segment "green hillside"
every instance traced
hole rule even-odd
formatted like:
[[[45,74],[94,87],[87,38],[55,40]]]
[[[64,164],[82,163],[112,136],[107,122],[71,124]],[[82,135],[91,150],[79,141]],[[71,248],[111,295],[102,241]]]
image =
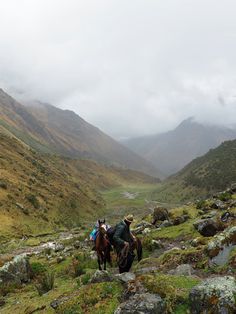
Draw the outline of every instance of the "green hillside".
[[[61,229],[75,227],[87,221],[95,220],[104,213],[106,206],[105,202],[99,191],[127,184],[147,184],[154,183],[155,179],[147,175],[138,172],[103,166],[92,161],[82,160],[75,160],[64,157],[41,154],[32,149],[28,146],[9,136],[0,132],[0,220],[1,236],[0,240],[3,240],[9,236],[20,236],[57,231]]]
[[[200,197],[206,196],[212,193],[223,190],[236,181],[236,140],[235,140],[225,142],[215,149],[211,149],[208,153],[201,157],[197,158],[190,163],[182,170],[175,175],[166,180],[160,188],[154,192],[154,197],[159,200],[166,201],[180,200],[185,201]]]

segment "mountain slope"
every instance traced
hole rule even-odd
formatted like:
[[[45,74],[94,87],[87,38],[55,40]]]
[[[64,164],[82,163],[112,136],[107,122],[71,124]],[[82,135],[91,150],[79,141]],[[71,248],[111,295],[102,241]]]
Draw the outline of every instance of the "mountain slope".
[[[90,159],[110,165],[116,165],[122,167],[141,171],[153,175],[158,175],[158,170],[144,159],[128,149],[85,121],[73,112],[68,110],[62,110],[47,104],[37,103],[37,106],[23,106],[2,90],[0,90],[0,126],[6,133],[11,134],[38,151],[55,154],[54,153],[75,158],[81,158]]]
[[[103,199],[98,191],[100,190],[118,186],[129,183],[154,183],[155,179],[139,172],[127,170],[125,172],[121,169],[102,166],[95,162],[86,160],[74,160],[64,157],[41,154],[20,143],[19,140],[10,137],[0,132],[0,226],[1,230],[0,241],[12,234],[21,236],[26,235],[50,232],[67,227],[74,227],[89,219],[97,220],[95,219],[104,214],[105,204]]]
[[[209,126],[203,125],[194,121],[190,118],[182,122],[177,128],[172,131],[158,135],[149,136],[141,138],[131,139],[124,142],[125,145],[151,162],[155,165],[167,176],[177,172],[195,158],[204,154],[210,149],[216,147],[226,140],[236,139],[236,131],[227,128],[215,126]]]
[[[231,184],[236,182],[236,140],[223,142],[219,147],[212,149],[205,155],[197,158],[190,163],[179,172],[165,181],[161,188],[157,190],[155,194],[157,199],[164,201],[173,200],[180,200],[184,201],[209,195],[212,193],[223,190],[230,186]]]

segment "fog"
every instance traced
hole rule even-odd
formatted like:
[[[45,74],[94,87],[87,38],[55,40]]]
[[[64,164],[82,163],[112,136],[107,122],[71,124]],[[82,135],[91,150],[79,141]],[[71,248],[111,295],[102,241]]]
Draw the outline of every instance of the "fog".
[[[162,132],[171,129],[188,116],[193,116],[200,122],[230,126],[236,124],[236,21],[235,17],[236,5],[235,0],[105,0],[0,0],[0,86],[19,99],[35,99],[51,103],[61,108],[73,110],[89,122],[97,126],[117,139]]]

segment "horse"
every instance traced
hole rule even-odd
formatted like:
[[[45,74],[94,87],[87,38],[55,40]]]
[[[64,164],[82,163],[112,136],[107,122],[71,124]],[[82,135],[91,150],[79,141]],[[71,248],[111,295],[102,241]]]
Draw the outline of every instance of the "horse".
[[[111,265],[112,265],[111,256],[110,251],[111,253],[111,245],[106,233],[106,230],[105,219],[102,221],[98,220],[99,225],[98,228],[98,233],[95,242],[95,249],[97,253],[98,262],[99,270],[102,270],[102,265],[104,265],[104,270],[106,270],[106,262],[107,262]]]
[[[129,246],[125,246],[117,255],[117,260],[119,268],[119,272],[121,273],[125,272],[129,272],[130,269],[132,265],[133,261],[135,257],[134,250],[138,251],[137,252],[137,256],[138,262],[142,259],[142,244],[140,239],[134,236],[133,235],[133,240],[130,244],[129,242]]]

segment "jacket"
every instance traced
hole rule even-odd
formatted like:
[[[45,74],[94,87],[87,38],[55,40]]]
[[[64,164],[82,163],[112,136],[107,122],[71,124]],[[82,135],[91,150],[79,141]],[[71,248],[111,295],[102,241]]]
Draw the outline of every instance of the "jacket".
[[[124,245],[124,242],[132,243],[133,242],[133,238],[131,234],[129,226],[123,221],[122,221],[118,224],[117,224],[114,236],[113,235],[113,239],[115,246],[117,246],[118,251],[122,249]]]

